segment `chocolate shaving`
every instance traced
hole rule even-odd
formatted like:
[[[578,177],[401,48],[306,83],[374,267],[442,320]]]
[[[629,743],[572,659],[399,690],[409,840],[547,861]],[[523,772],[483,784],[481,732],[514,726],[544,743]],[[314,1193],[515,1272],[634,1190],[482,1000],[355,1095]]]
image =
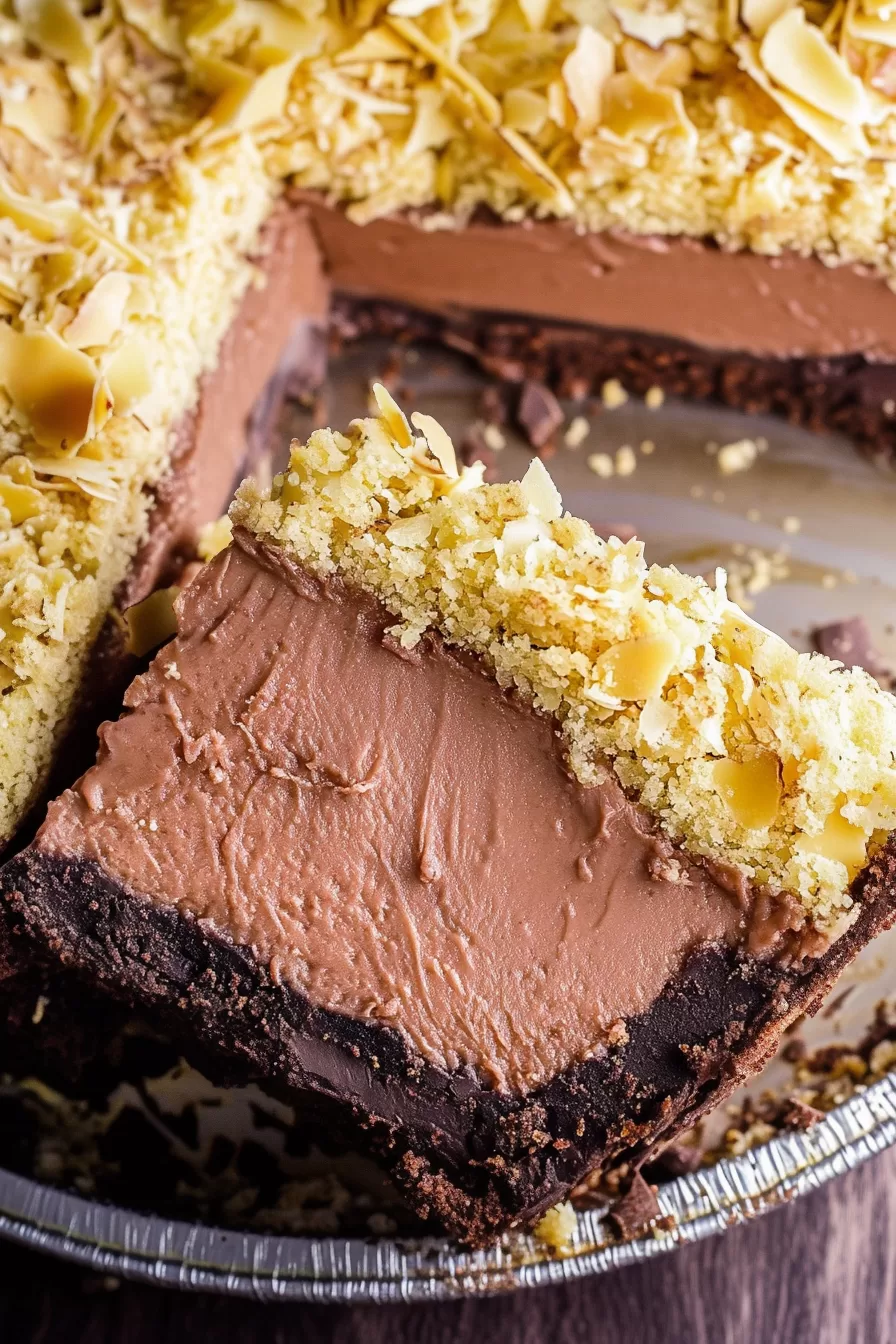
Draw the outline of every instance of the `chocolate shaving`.
[[[548,444],[563,421],[564,417],[562,409],[555,395],[545,384],[530,380],[524,383],[517,411],[517,418],[530,443],[534,448],[539,449]]]
[[[660,1217],[661,1212],[656,1193],[656,1187],[649,1185],[641,1173],[637,1171],[626,1194],[615,1204],[608,1217],[620,1239],[625,1241],[632,1240],[642,1235]]]

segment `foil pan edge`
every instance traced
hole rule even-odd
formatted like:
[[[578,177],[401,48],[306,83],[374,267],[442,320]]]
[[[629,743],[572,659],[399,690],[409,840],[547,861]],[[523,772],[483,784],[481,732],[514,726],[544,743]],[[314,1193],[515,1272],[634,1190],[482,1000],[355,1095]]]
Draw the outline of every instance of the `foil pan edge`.
[[[636,1241],[614,1242],[600,1212],[582,1212],[569,1252],[557,1256],[531,1237],[517,1237],[487,1252],[461,1252],[440,1238],[411,1242],[387,1238],[365,1240],[334,1237],[293,1237],[205,1227],[102,1205],[0,1169],[0,1236],[72,1261],[99,1272],[190,1291],[211,1291],[269,1301],[365,1302],[430,1301],[511,1291],[519,1287],[568,1281],[667,1253],[754,1217],[810,1191],[896,1143],[896,1076],[890,1074],[831,1112],[808,1131],[781,1135],[750,1151],[678,1179],[660,1188],[659,1204],[670,1225]]]

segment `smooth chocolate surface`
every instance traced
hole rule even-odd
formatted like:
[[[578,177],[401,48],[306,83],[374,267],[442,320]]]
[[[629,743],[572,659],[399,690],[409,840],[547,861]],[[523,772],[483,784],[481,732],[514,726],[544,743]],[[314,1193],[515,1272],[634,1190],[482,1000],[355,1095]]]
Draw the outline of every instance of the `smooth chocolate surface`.
[[[314,201],[312,215],[334,289],[353,295],[386,299],[429,310],[474,309],[525,315],[661,336],[673,341],[729,352],[781,359],[842,356],[857,353],[874,362],[896,359],[896,296],[883,278],[860,266],[826,266],[821,260],[790,254],[770,258],[746,251],[730,252],[698,240],[580,232],[562,223],[475,221],[460,229],[421,227],[413,216],[383,218],[362,226],[352,224],[342,212]]]
[[[601,1046],[621,1020],[646,1010],[697,944],[738,942],[746,921],[745,902],[675,851],[611,778],[586,790],[566,773],[553,723],[506,697],[491,679],[430,641],[408,655],[385,632],[393,620],[375,601],[333,582],[321,583],[241,536],[188,586],[180,600],[180,634],[127,693],[125,718],[103,729],[100,759],[77,786],[52,804],[36,843],[46,852],[96,861],[126,887],[208,923],[323,1009],[393,1024],[424,1059],[450,1071],[467,1065],[499,1088],[531,1089]]]

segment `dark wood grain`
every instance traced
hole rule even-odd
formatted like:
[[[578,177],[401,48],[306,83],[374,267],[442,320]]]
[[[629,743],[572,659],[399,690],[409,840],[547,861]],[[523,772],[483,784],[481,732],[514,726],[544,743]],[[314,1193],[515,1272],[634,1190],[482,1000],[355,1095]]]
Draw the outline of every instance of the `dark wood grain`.
[[[888,1153],[809,1196],[750,1225],[659,1260],[586,1282],[483,1301],[394,1308],[263,1307],[252,1303],[110,1282],[11,1246],[0,1246],[0,1341],[4,1344],[263,1344],[485,1344],[739,1344],[873,1344],[896,1339],[896,1152]]]

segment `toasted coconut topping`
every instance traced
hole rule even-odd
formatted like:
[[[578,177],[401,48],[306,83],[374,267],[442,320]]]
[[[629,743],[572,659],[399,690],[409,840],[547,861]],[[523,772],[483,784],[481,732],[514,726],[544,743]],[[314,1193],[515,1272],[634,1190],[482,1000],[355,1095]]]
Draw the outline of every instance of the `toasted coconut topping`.
[[[799,654],[728,600],[721,570],[715,587],[671,568],[647,565],[640,542],[598,538],[588,523],[564,513],[555,485],[538,459],[519,483],[484,485],[476,467],[441,473],[422,463],[405,438],[394,401],[381,399],[382,417],[354,421],[346,435],[325,429],[292,446],[289,468],[266,495],[250,482],[243,486],[231,511],[232,520],[321,575],[335,572],[379,598],[396,619],[392,634],[407,648],[435,629],[450,643],[483,657],[503,686],[515,686],[558,720],[574,774],[588,786],[609,769],[691,852],[740,869],[752,882],[794,894],[817,927],[830,932],[852,909],[849,883],[896,823],[896,700],[860,669],[847,670],[818,654]]]

